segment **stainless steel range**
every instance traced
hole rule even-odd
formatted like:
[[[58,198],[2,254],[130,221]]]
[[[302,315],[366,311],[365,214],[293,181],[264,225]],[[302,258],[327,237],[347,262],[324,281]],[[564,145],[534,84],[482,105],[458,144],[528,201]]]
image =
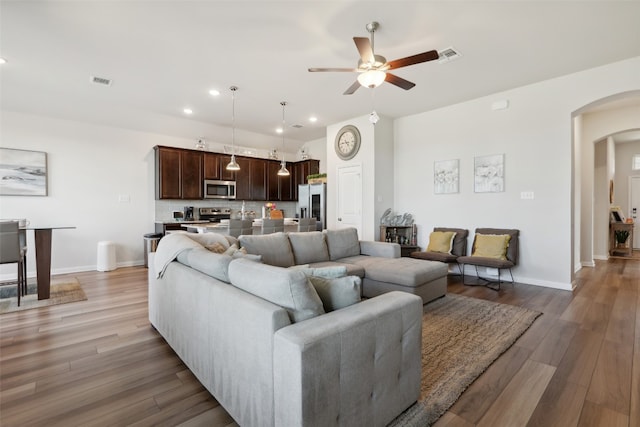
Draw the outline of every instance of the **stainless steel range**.
[[[202,220],[217,223],[224,219],[230,219],[231,215],[231,208],[203,207],[199,208],[199,219]]]

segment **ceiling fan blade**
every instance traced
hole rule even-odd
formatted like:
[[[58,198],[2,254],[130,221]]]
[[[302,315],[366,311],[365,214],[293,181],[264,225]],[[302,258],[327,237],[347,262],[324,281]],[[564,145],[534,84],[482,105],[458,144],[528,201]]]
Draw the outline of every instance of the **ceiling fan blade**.
[[[361,85],[357,80],[342,94],[345,95],[350,95],[354,93]]]
[[[309,68],[308,71],[311,72],[357,72],[362,71],[355,68]]]
[[[364,37],[354,37],[353,39],[360,54],[363,63],[373,64],[375,61],[373,50],[369,39]]]
[[[403,89],[408,90],[414,87],[415,85],[416,84],[387,72],[386,75],[385,81],[392,84],[397,86]]]
[[[387,69],[395,69],[407,66],[430,61],[439,59],[439,53],[435,50],[430,51],[407,57],[390,61],[387,64],[389,68]]]

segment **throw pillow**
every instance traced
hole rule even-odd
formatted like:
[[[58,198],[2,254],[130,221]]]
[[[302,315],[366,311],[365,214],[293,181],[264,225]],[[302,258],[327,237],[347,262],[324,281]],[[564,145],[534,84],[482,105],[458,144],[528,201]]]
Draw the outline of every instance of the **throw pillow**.
[[[284,267],[289,267],[295,264],[292,250],[287,235],[281,232],[264,235],[241,235],[238,240],[240,243],[241,247],[245,248],[248,254],[262,255],[262,261],[266,264]]]
[[[448,253],[452,253],[453,243],[456,233],[451,231],[445,232],[439,231],[435,231],[430,233],[428,246],[426,252]]]
[[[289,268],[300,270],[304,272],[308,276],[322,277],[327,279],[345,277],[347,273],[347,267],[345,266],[314,267],[310,267],[307,263],[306,265],[293,266]]]
[[[324,313],[323,305],[317,293],[303,272],[254,262],[241,258],[232,261],[229,266],[229,276],[232,285],[249,293],[283,307],[287,311],[292,322],[297,322],[317,316]]]
[[[309,280],[314,287],[322,302],[325,313],[347,307],[361,301],[361,279],[357,276],[349,276],[331,279],[327,278],[313,276],[309,276]]]
[[[332,230],[325,230],[327,246],[329,251],[330,259],[332,261],[348,257],[360,255],[360,245],[356,228],[344,228],[346,229]]]
[[[501,260],[506,260],[506,254],[511,236],[509,235],[490,235],[476,234],[472,256],[500,259]]]
[[[289,240],[292,248],[296,264],[302,264],[329,261],[329,254],[325,240],[325,236],[322,232],[316,231],[314,232],[296,232],[288,233]]]

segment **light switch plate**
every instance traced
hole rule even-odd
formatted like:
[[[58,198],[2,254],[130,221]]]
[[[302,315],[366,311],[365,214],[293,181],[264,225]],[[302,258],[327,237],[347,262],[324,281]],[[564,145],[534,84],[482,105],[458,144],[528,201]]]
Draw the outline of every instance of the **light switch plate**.
[[[118,201],[121,203],[129,203],[130,201],[130,196],[128,195],[119,195],[118,197]]]
[[[532,200],[534,199],[534,192],[532,191],[524,191],[522,192],[521,193],[521,199]]]

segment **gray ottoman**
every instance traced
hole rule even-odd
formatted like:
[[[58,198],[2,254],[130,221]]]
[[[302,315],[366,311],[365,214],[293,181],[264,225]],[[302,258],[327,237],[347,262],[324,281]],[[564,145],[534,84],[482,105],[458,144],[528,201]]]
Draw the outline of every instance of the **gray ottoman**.
[[[364,264],[365,274],[362,284],[363,297],[373,297],[391,291],[401,291],[410,293],[420,296],[423,300],[423,304],[445,295],[447,290],[447,281],[448,267],[446,263],[435,261],[428,261],[409,258],[385,258],[375,257],[375,260],[363,258],[352,261],[357,264]]]

